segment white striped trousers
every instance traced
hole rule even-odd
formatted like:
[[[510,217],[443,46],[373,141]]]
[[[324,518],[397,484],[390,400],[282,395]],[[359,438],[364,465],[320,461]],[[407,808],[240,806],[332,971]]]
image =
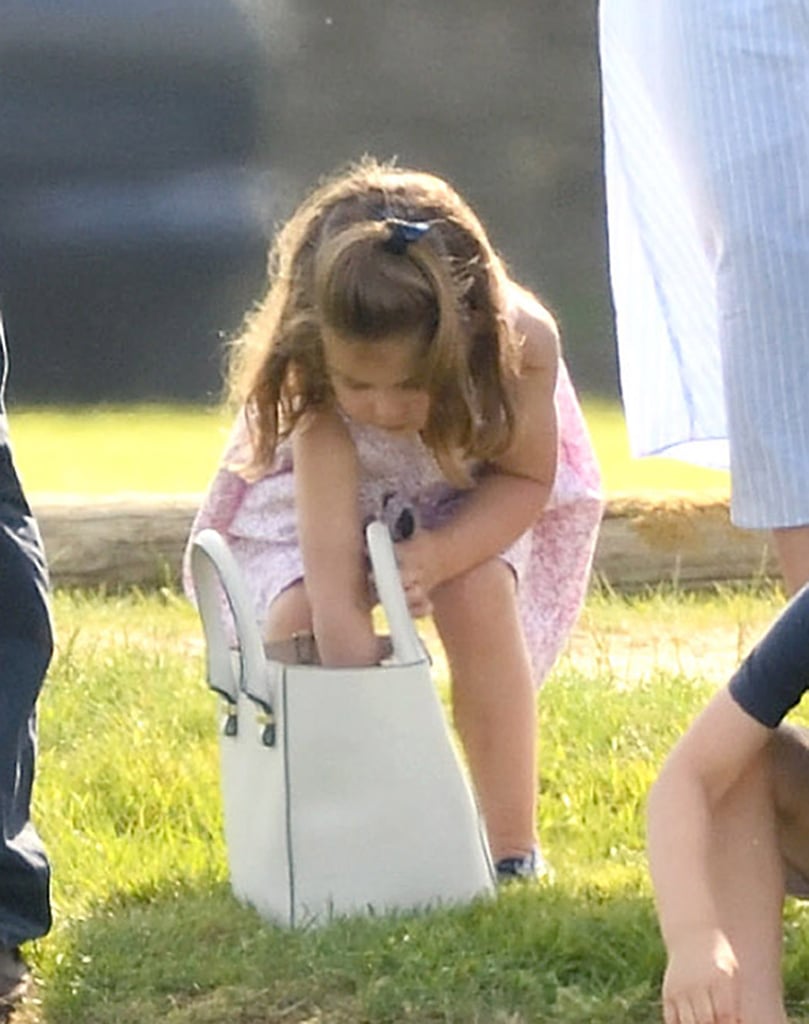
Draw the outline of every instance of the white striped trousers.
[[[708,465],[729,465],[731,471],[733,520],[742,527],[765,528],[809,524],[809,0],[600,0],[600,27],[610,259],[623,399],[634,454],[665,454]]]

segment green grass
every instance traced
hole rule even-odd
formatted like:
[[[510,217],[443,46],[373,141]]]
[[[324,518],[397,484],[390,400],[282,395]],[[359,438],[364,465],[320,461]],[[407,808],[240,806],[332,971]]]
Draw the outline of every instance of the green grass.
[[[224,444],[230,419],[222,410],[203,407],[145,405],[141,406],[64,409],[20,409],[11,411],[12,433],[19,467],[28,491],[35,495],[68,492],[93,496],[127,491],[177,493],[204,491]],[[635,459],[630,455],[622,412],[618,404],[596,399],[585,399],[585,411],[600,461],[608,493],[708,492],[727,493],[727,475],[666,459]]]
[[[584,397],[583,406],[602,470],[606,493],[610,495],[628,494],[640,495],[678,492],[685,493],[715,494],[725,496],[729,493],[729,478],[727,473],[700,468],[677,460],[656,457],[640,459],[634,458],[630,452],[623,412],[619,404],[601,399]]]
[[[344,920],[320,930],[291,933],[266,924],[230,896],[221,830],[215,701],[202,684],[200,633],[194,611],[176,594],[99,596],[61,592],[54,599],[59,648],[41,703],[36,818],[54,863],[55,930],[32,948],[41,1000],[26,1007],[19,1024],[226,1024],[502,1024],[657,1021],[663,955],[654,920],[644,854],[644,795],[668,747],[725,674],[725,658],[748,646],[783,600],[779,592],[763,584],[740,591],[679,595],[665,589],[632,598],[593,592],[570,648],[540,696],[541,834],[557,876],[554,883],[511,888],[494,900],[455,910],[368,920]],[[789,997],[797,1012],[809,1007],[809,947],[804,936],[806,913],[798,905],[789,909],[786,972]],[[692,671],[673,667],[664,640],[674,649],[703,632],[713,645]],[[627,674],[623,658],[628,635],[656,639]],[[437,658],[436,677],[445,693],[445,667]]]
[[[185,493],[202,491],[213,473],[227,436],[229,417],[221,409],[198,406],[137,405],[118,407],[41,408],[13,410],[10,414],[12,437],[18,468],[29,493],[72,493],[93,496],[123,492]]]
[[[663,955],[655,924],[644,856],[643,811],[646,790],[671,742],[773,615],[782,597],[764,583],[744,590],[679,596],[666,589],[631,598],[593,591],[573,643],[540,697],[541,739],[541,833],[557,875],[554,884],[514,888],[493,901],[455,910],[372,920],[341,921],[321,930],[290,933],[268,925],[231,897],[221,832],[215,702],[202,683],[202,640],[194,611],[174,593],[101,595],[61,592],[54,598],[59,647],[40,706],[40,756],[35,815],[53,861],[55,926],[31,951],[39,983],[38,998],[15,1017],[15,1024],[302,1024],[502,1024],[657,1021]],[[230,417],[206,408],[145,406],[68,410],[12,410],[12,431],[20,470],[30,493],[198,492],[205,487],[224,444]],[[663,460],[632,460],[619,406],[590,400],[584,404],[610,493],[726,491],[726,477]],[[809,946],[803,939],[804,913],[794,906],[788,914],[787,985],[794,1007],[809,1005]],[[436,676],[444,694],[446,668],[436,650]]]

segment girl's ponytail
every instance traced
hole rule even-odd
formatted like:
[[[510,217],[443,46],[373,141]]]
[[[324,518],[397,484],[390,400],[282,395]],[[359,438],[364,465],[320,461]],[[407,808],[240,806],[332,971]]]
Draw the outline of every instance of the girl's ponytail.
[[[300,206],[277,236],[270,256],[268,289],[231,348],[229,366],[230,395],[248,407],[254,432],[255,472],[269,468],[279,439],[288,436],[302,415],[333,400],[321,342],[326,329],[364,341],[407,337],[422,345],[425,384],[431,399],[424,439],[451,480],[469,483],[468,462],[493,459],[507,447],[514,433],[513,380],[518,370],[520,341],[506,319],[506,271],[475,214],[447,182],[423,172],[404,170],[366,158],[344,172],[324,181]]]

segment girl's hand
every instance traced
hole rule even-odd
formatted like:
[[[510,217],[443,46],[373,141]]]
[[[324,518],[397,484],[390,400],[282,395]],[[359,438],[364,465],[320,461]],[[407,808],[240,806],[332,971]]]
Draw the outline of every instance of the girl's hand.
[[[328,616],[313,615],[313,629],[322,665],[329,667],[360,667],[378,664],[385,653],[379,639],[374,632],[370,613],[355,612],[351,609],[341,609]]]
[[[741,1024],[738,962],[725,933],[718,928],[706,928],[699,932],[685,934],[679,944],[671,949],[663,986],[663,1007],[665,1024]]]
[[[435,541],[429,530],[418,530],[410,539],[395,543],[395,552],[402,584],[410,613],[415,619],[432,614],[431,592],[442,580],[440,573],[440,562]]]

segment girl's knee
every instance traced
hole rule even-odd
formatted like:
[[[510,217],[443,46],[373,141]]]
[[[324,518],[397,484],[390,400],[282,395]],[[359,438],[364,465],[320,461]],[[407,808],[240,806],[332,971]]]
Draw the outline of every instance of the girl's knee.
[[[500,650],[504,644],[514,650],[521,646],[522,627],[518,608],[516,583],[512,569],[503,560],[496,558],[482,564],[437,588],[432,595],[434,621],[448,654],[457,650]]]
[[[501,559],[495,558],[481,564],[437,587],[431,595],[434,622],[445,645],[455,637],[461,637],[467,645],[473,636],[483,642],[485,638],[500,635],[512,635],[519,619],[516,583],[512,569]]]
[[[503,559],[496,557],[486,561],[447,581],[436,588],[432,595],[433,603],[437,608],[450,602],[454,607],[463,602],[468,602],[475,607],[480,607],[481,603],[496,597],[501,600],[503,596],[512,597],[516,595],[516,582],[513,570]]]
[[[273,601],[268,612],[265,640],[272,641],[285,639],[297,632],[312,631],[312,616],[303,581],[299,580],[282,591]]]

